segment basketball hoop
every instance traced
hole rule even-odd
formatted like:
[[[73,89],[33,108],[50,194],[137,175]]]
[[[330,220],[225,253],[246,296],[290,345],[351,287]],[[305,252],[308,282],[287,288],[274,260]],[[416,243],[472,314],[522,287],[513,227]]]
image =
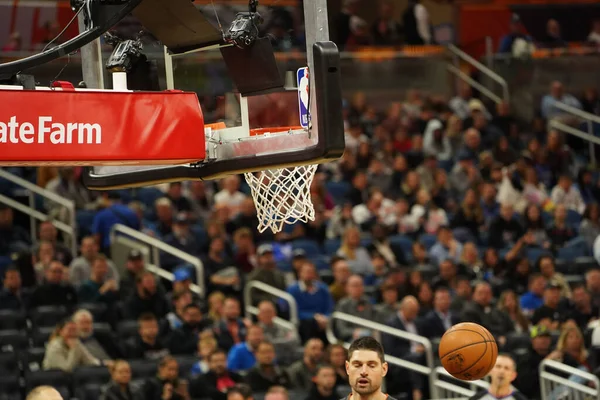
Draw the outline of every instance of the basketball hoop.
[[[315,220],[315,213],[310,190],[318,165],[311,164],[244,173],[246,181],[250,187],[257,212],[259,233],[269,228],[275,233],[282,231],[284,224],[293,224],[297,222],[306,222]],[[291,132],[296,129],[303,129],[299,127],[278,127],[280,128],[251,129],[251,136],[267,135],[275,133]]]

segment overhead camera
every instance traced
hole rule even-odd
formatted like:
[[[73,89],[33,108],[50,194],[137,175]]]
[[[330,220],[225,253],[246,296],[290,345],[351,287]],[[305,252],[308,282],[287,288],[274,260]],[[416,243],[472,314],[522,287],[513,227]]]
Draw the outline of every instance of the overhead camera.
[[[110,33],[106,33],[104,37],[107,43],[114,46],[114,49],[106,64],[107,69],[112,72],[130,72],[143,57],[143,52],[142,54],[143,46],[141,40],[139,37],[135,40],[124,40]]]
[[[249,12],[241,12],[237,14],[229,29],[224,34],[224,40],[228,43],[232,44],[242,49],[247,48],[253,45],[259,35],[259,27],[264,21],[261,15],[257,12],[258,0],[249,0]]]

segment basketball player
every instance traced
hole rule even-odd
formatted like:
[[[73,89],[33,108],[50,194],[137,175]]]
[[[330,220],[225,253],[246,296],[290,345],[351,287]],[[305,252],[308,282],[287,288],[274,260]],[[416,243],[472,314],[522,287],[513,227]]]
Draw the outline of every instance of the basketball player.
[[[516,364],[514,360],[510,355],[504,354],[500,354],[497,358],[495,366],[489,373],[491,380],[490,386],[487,390],[483,390],[469,399],[472,400],[496,400],[500,399],[505,400],[527,400],[527,398],[511,386],[511,383],[517,378]]]
[[[39,386],[31,390],[31,392],[27,395],[26,400],[63,400],[62,396],[57,390],[50,386]]]
[[[395,400],[382,392],[381,389],[382,382],[388,371],[388,365],[384,358],[384,351],[382,346],[378,341],[371,337],[363,337],[354,341],[351,345],[348,352],[348,358],[345,364],[346,369],[349,379],[349,383],[352,389],[352,393],[343,400]]]

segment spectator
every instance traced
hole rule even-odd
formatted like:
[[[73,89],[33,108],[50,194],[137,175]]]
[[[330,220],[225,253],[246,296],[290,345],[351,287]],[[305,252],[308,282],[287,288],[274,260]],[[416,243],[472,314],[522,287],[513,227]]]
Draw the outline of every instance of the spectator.
[[[502,204],[500,211],[500,215],[491,222],[489,230],[490,234],[489,239],[489,244],[497,249],[503,249],[514,245],[523,235],[524,231],[521,225],[514,217],[514,208],[509,204]]]
[[[226,251],[226,242],[224,237],[214,237],[210,243],[208,254],[204,264],[206,281],[206,287],[211,291],[217,290],[222,292],[227,295],[238,296],[241,290],[241,281],[240,272],[238,268],[233,262]]]
[[[373,306],[374,311],[376,316],[375,320],[381,323],[386,323],[390,316],[397,312],[398,308],[398,291],[396,287],[392,285],[388,284],[384,284],[380,289],[382,300],[382,302]]]
[[[189,197],[192,208],[192,219],[198,222],[207,220],[212,209],[213,198],[213,194],[210,186],[203,181],[191,181],[189,188]]]
[[[68,309],[72,309],[77,304],[77,295],[73,286],[64,282],[65,267],[58,261],[52,261],[45,273],[45,281],[40,285],[34,289],[29,301],[29,308],[31,309],[42,306],[62,306]]]
[[[157,219],[156,229],[159,236],[162,237],[166,237],[172,233],[173,217],[173,211],[174,211],[172,203],[170,199],[166,197],[161,197],[154,202],[154,206]]]
[[[546,27],[546,32],[544,36],[540,41],[540,45],[545,48],[554,49],[563,48],[567,48],[568,44],[562,37],[561,31],[561,27],[558,21],[554,19],[548,19]]]
[[[183,318],[182,316],[186,307],[192,303],[192,297],[190,292],[185,290],[179,291],[173,293],[172,299],[173,307],[173,311],[169,312],[166,316],[166,318],[169,323],[171,329],[175,329],[180,328],[183,324]]]
[[[298,316],[300,320],[299,332],[303,342],[306,342],[309,338],[318,337],[324,338],[324,332],[327,325],[327,321],[333,310],[333,300],[326,286],[322,282],[317,279],[317,274],[315,266],[311,263],[307,261],[301,267],[300,272],[299,281],[288,288],[287,290],[294,298],[297,304],[298,310]]]
[[[440,287],[435,290],[434,299],[434,309],[427,313],[421,322],[422,330],[427,337],[431,339],[435,338],[439,338],[449,329],[454,325],[461,322],[458,314],[453,313],[450,309],[451,301],[451,297],[449,289],[444,287]]]
[[[103,195],[105,208],[94,216],[92,231],[104,254],[110,254],[110,233],[114,225],[121,224],[133,229],[140,230],[140,222],[136,214],[125,205],[121,203],[120,195],[115,190]]]
[[[553,223],[548,230],[548,234],[554,251],[559,251],[557,250],[575,237],[576,231],[567,224],[568,211],[564,205],[558,205],[554,210],[554,219]]]
[[[567,298],[571,298],[571,289],[565,277],[560,273],[555,271],[556,269],[553,257],[548,255],[544,255],[539,258],[537,262],[536,269],[539,270],[546,280],[546,283],[553,283],[559,285],[561,288],[561,296]]]
[[[211,323],[211,320],[203,320],[202,312],[199,306],[193,303],[187,305],[184,309],[182,315],[183,322],[182,326],[173,330],[169,339],[170,344],[169,346],[171,354],[178,355],[183,355],[192,353],[196,350],[200,332],[208,328]]]
[[[331,365],[334,369],[336,378],[335,383],[335,387],[344,386],[348,386],[349,380],[345,365],[347,358],[347,353],[346,349],[343,345],[339,344],[333,344],[328,347],[326,356],[325,363]]]
[[[45,385],[36,387],[29,392],[25,400],[63,400],[62,395],[55,389],[50,386]]]
[[[351,274],[350,268],[347,262],[344,258],[340,257],[333,257],[330,263],[333,274],[333,283],[329,286],[329,290],[333,299],[336,303],[344,297],[346,296],[346,285],[347,281]]]
[[[432,246],[429,252],[432,261],[436,264],[440,264],[446,260],[450,260],[456,263],[460,262],[460,257],[463,251],[462,244],[455,239],[451,230],[445,226],[441,226],[438,230],[436,243]]]
[[[593,248],[594,242],[597,237],[600,236],[600,208],[597,203],[587,204],[582,221],[579,227],[578,235],[584,239],[589,247],[589,248]]]
[[[497,308],[502,312],[506,313],[510,318],[513,323],[514,331],[520,333],[529,331],[529,321],[522,312],[516,295],[514,291],[510,290],[506,290],[501,293],[498,301]]]
[[[128,359],[160,360],[169,355],[169,351],[162,339],[159,336],[159,326],[158,321],[154,315],[149,313],[144,313],[137,318],[138,326],[138,334],[127,341],[125,345],[125,352]]]
[[[364,293],[364,285],[363,278],[358,275],[353,275],[348,279],[346,292],[347,296],[340,300],[336,307],[336,311],[344,313],[369,320],[375,320],[375,312],[368,298]],[[363,336],[371,336],[372,332],[368,329],[360,327],[356,327],[356,325],[342,321],[336,321],[335,328],[339,338],[344,341],[351,341]]]
[[[298,335],[296,330],[290,330],[283,327],[275,322],[276,310],[274,303],[267,301],[262,301],[258,306],[258,312],[257,316],[258,324],[263,330],[265,339],[274,345],[277,354],[280,359],[284,359],[286,355],[292,354],[299,343]]]
[[[80,302],[95,303],[102,303],[111,306],[118,300],[118,288],[116,280],[107,279],[108,273],[108,265],[106,257],[99,254],[93,259],[90,278],[86,281],[83,282],[78,291],[78,298]]]
[[[70,264],[69,269],[69,278],[71,283],[77,288],[84,282],[90,278],[92,267],[92,263],[99,253],[99,247],[93,236],[87,236],[82,239],[80,247],[80,256],[75,258]],[[117,287],[119,283],[119,275],[114,264],[111,259],[106,259],[107,265],[108,266],[107,279],[116,281]],[[135,254],[139,254],[137,250]]]
[[[136,400],[138,396],[137,388],[131,384],[132,374],[131,368],[128,362],[124,360],[116,360],[109,369],[111,374],[111,381],[101,388],[100,400]]]
[[[208,299],[208,316],[212,321],[217,322],[221,320],[222,316],[223,307],[225,299],[224,293],[216,291],[209,294]]]
[[[183,400],[189,397],[186,386],[178,376],[179,372],[179,367],[176,359],[170,356],[165,356],[160,361],[158,367],[158,373],[156,377],[148,379],[144,382],[141,392],[145,400],[162,400],[166,399],[175,400]]]
[[[244,384],[238,384],[228,389],[227,394],[226,400],[253,400],[251,389],[248,385]]]
[[[592,306],[591,298],[589,293],[583,284],[580,284],[573,287],[573,291],[571,301],[572,312],[567,318],[574,321],[581,330],[584,331],[592,320],[596,319],[600,313],[597,307]]]
[[[285,277],[283,273],[277,269],[276,262],[273,253],[273,246],[269,244],[264,244],[259,246],[257,251],[258,257],[258,267],[248,275],[247,279],[249,282],[254,281],[261,282],[280,290],[285,290],[286,286]],[[255,291],[251,297],[252,305],[257,306],[262,300],[274,301],[278,300],[271,295]]]
[[[47,183],[46,189],[56,194],[73,202],[77,210],[92,210],[96,208],[95,197],[81,182],[74,167],[60,167],[58,170],[58,176]],[[46,207],[49,211],[50,216],[62,221],[68,221],[67,209],[58,203],[52,202],[46,202]]]
[[[30,294],[28,290],[22,288],[21,275],[17,268],[11,267],[5,270],[3,280],[3,286],[0,292],[0,309],[8,309],[18,311],[26,308]]]
[[[508,54],[515,57],[522,57],[531,54],[534,48],[532,43],[533,39],[528,35],[524,31],[522,23],[518,15],[514,14],[513,15],[510,22],[510,28],[509,33],[502,37],[498,52],[502,54]]]
[[[20,33],[15,31],[10,34],[8,41],[2,48],[2,52],[16,52],[22,50],[22,38],[20,34]]]
[[[420,2],[420,0],[409,0],[407,8],[403,14],[403,21],[405,37],[405,41],[407,45],[416,45],[416,46],[433,44],[434,41],[432,32],[432,28],[429,14],[426,8]]]
[[[195,256],[199,256],[199,245],[195,237],[190,230],[188,218],[186,214],[180,213],[175,218],[173,221],[171,234],[165,235],[164,242],[184,252]],[[165,256],[163,256],[166,265],[171,266],[177,265],[178,259]]]
[[[471,284],[468,278],[463,276],[457,276],[456,281],[456,286],[454,289],[454,297],[450,306],[450,310],[454,312],[461,313],[467,303],[470,302],[472,295],[472,289]]]
[[[272,386],[265,395],[265,400],[290,400],[288,392],[286,388],[282,386]]]
[[[590,33],[588,36],[587,41],[591,44],[598,46],[600,45],[600,20],[596,19],[597,20],[594,20],[592,24],[592,28]]]
[[[559,178],[557,186],[554,187],[551,193],[551,199],[554,204],[564,206],[569,210],[573,210],[583,215],[586,206],[577,187],[572,184],[572,178],[568,175],[563,175]]]
[[[290,387],[290,380],[286,372],[275,363],[275,351],[274,347],[271,343],[263,341],[258,346],[256,350],[256,363],[253,367],[249,369],[246,376],[246,380],[254,392],[266,392],[271,386],[277,386]]]
[[[171,202],[175,210],[179,213],[184,213],[187,222],[188,215],[192,210],[192,206],[191,202],[187,197],[183,195],[182,186],[182,182],[171,182],[169,186],[167,193],[167,197]]]
[[[314,384],[305,400],[337,400],[340,398],[336,388],[336,373],[334,368],[329,365],[321,365],[318,369],[313,379]]]
[[[491,308],[492,293],[491,286],[486,282],[480,282],[475,287],[472,300],[466,304],[463,310],[461,318],[464,322],[473,322],[482,325],[491,332],[502,347],[506,342],[506,335],[514,331],[514,324],[507,313],[496,308]]]
[[[239,371],[248,370],[256,364],[256,353],[258,346],[264,339],[264,335],[261,327],[257,325],[253,325],[248,328],[246,340],[247,341],[234,345],[228,353],[227,362],[227,369],[234,371]]]
[[[216,340],[212,331],[203,331],[199,336],[197,348],[197,354],[199,361],[194,364],[190,372],[190,376],[196,376],[209,372],[209,366],[208,361],[210,354],[211,354],[218,349]]]
[[[174,280],[172,282],[172,293],[181,292],[187,292],[191,297],[193,303],[203,306],[204,302],[202,298],[197,293],[192,291],[191,285],[193,284],[192,279],[193,274],[192,270],[194,267],[188,264],[184,264],[173,271]]]
[[[564,327],[561,333],[556,346],[556,349],[547,356],[548,359],[560,362],[573,368],[583,368],[584,370],[589,372],[590,368],[588,357],[589,355],[585,347],[583,335],[579,329],[575,326]]]
[[[145,272],[145,262],[142,253],[138,250],[131,250],[128,255],[123,275],[119,283],[120,291],[120,299],[126,299],[132,296],[137,291],[137,277]],[[117,276],[119,275],[115,272]]]
[[[247,328],[250,322],[240,318],[241,313],[239,300],[235,298],[230,297],[225,299],[223,307],[223,314],[221,319],[216,322],[214,329],[215,334],[220,348],[228,352],[234,345],[242,343],[246,340]]]
[[[160,318],[165,317],[169,310],[169,306],[167,301],[160,291],[158,290],[155,276],[149,272],[144,272],[137,276],[136,281],[136,290],[125,303],[125,314],[132,319],[136,319],[144,313],[150,313]]]
[[[0,204],[0,254],[9,254],[13,252],[29,250],[28,249],[31,243],[30,237],[26,231],[21,226],[13,224],[14,218],[13,210],[4,204]]]
[[[58,369],[68,372],[72,372],[75,368],[82,366],[101,365],[100,361],[91,355],[78,338],[76,324],[71,320],[65,320],[57,325],[50,338],[43,361],[43,367],[45,370]]]
[[[214,199],[215,205],[222,205],[226,206],[231,217],[235,217],[239,212],[242,204],[246,197],[239,189],[240,187],[240,177],[232,175],[222,180],[222,190],[215,194]]]
[[[558,81],[554,81],[551,83],[550,94],[543,96],[541,104],[541,111],[542,117],[548,120],[564,115],[564,111],[554,105],[558,102],[564,103],[570,106],[578,109],[582,109],[580,102],[575,97],[570,94],[565,94],[563,84]]]
[[[537,325],[542,325],[553,331],[559,330],[562,323],[566,321],[566,311],[560,306],[561,294],[561,286],[550,281],[546,286],[544,293],[544,303],[542,306],[535,310],[531,319],[532,324]]]
[[[119,358],[122,354],[122,350],[113,335],[94,331],[94,322],[92,314],[87,310],[81,309],[73,314],[73,321],[76,325],[78,337],[82,344],[93,357],[104,362],[108,360]]]
[[[400,44],[401,26],[397,22],[393,20],[394,11],[392,2],[388,0],[381,0],[379,6],[379,15],[372,25],[371,32],[375,45],[384,46],[392,46]]]
[[[309,390],[312,386],[312,379],[316,372],[323,358],[324,354],[323,352],[324,348],[323,342],[320,339],[314,338],[307,341],[304,347],[304,351],[302,360],[298,360],[289,367],[287,371],[289,377],[294,388],[302,390]]]
[[[520,372],[515,384],[528,399],[540,399],[540,383],[539,364],[548,356],[551,351],[552,339],[550,332],[545,326],[533,326],[530,333],[531,340],[528,353],[525,353],[525,357],[519,360],[519,370]]]
[[[520,304],[523,311],[527,316],[531,316],[535,310],[542,306],[544,301],[543,296],[546,283],[546,279],[543,275],[539,274],[534,274],[529,277],[529,289],[526,293],[521,296],[520,300]]]
[[[189,391],[192,398],[209,398],[215,400],[226,400],[230,398],[226,395],[227,391],[236,385],[244,381],[243,377],[234,372],[227,369],[227,355],[225,351],[218,349],[208,356],[209,371],[204,374],[192,379],[190,383],[190,387]]]
[[[52,221],[42,221],[39,226],[39,238],[40,242],[44,241],[52,243],[54,248],[55,254],[55,258],[60,261],[65,265],[69,265],[73,261],[73,256],[70,249],[64,244],[58,241],[58,232]],[[34,246],[34,252],[37,252],[37,246]]]

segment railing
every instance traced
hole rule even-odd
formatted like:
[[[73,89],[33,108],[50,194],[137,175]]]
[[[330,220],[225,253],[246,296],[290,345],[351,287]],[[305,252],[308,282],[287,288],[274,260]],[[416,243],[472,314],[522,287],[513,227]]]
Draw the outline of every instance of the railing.
[[[499,84],[502,88],[502,97],[498,96],[481,84],[473,79],[467,74],[461,71],[456,61],[454,65],[449,65],[448,70],[459,78],[463,80],[496,103],[500,103],[503,101],[508,103],[510,99],[508,85],[505,79],[489,68],[454,45],[450,44],[447,48],[455,56],[466,62],[486,76]]]
[[[205,296],[204,277],[204,267],[202,261],[197,257],[195,257],[146,234],[121,224],[117,224],[112,227],[110,235],[111,243],[116,243],[121,240],[119,235],[124,235],[124,239],[123,243],[127,245],[127,241],[136,241],[143,244],[147,247],[151,258],[151,263],[146,267],[149,271],[168,280],[173,281],[174,277],[172,273],[161,268],[160,261],[160,251],[167,253],[192,265],[195,269],[197,283],[190,286],[191,290],[203,297]]]
[[[245,315],[248,317],[258,314],[258,308],[252,305],[251,296],[253,290],[258,290],[278,297],[288,303],[290,316],[290,320],[288,321],[279,317],[275,317],[274,322],[275,323],[289,330],[296,330],[299,324],[297,303],[293,296],[284,291],[259,281],[250,281],[245,284],[244,291]]]
[[[589,143],[590,160],[594,165],[596,164],[594,143],[596,145],[600,145],[600,139],[594,135],[594,130],[593,123],[600,124],[600,117],[573,107],[562,102],[556,102],[552,105],[557,108],[566,113],[581,119],[587,123],[588,132],[579,129],[566,124],[556,119],[552,119],[550,122],[550,127],[557,130],[573,135],[588,141]]]
[[[333,320],[340,320],[362,327],[373,330],[423,345],[425,349],[425,358],[426,364],[425,366],[386,354],[385,359],[390,364],[408,369],[419,373],[428,377],[432,398],[436,399],[440,397],[437,394],[437,388],[434,384],[434,361],[432,345],[428,339],[422,336],[417,335],[369,320],[339,312],[334,312],[329,319],[326,332],[327,338],[330,343],[340,342],[336,336],[333,328],[334,324]],[[343,344],[347,348],[351,345],[348,343]]]
[[[77,254],[77,248],[76,211],[74,202],[70,200],[38,186],[7,171],[0,168],[0,177],[17,185],[23,188],[28,196],[28,206],[21,203],[4,195],[0,194],[0,202],[29,216],[30,220],[30,230],[33,243],[37,242],[37,221],[46,221],[50,219],[49,215],[37,210],[35,204],[35,196],[36,194],[59,205],[67,210],[68,214],[68,224],[58,220],[52,220],[53,225],[60,231],[68,235],[72,254]]]
[[[540,364],[539,368],[541,396],[543,400],[582,400],[591,398],[596,399],[600,399],[600,380],[594,374],[574,368],[553,360],[543,360]],[[571,375],[569,379],[548,371],[549,368]]]
[[[474,395],[478,390],[489,388],[489,382],[482,380],[468,382],[459,380],[451,375],[442,367],[436,367],[432,376],[433,384],[436,388],[437,396],[447,399],[467,399]]]

